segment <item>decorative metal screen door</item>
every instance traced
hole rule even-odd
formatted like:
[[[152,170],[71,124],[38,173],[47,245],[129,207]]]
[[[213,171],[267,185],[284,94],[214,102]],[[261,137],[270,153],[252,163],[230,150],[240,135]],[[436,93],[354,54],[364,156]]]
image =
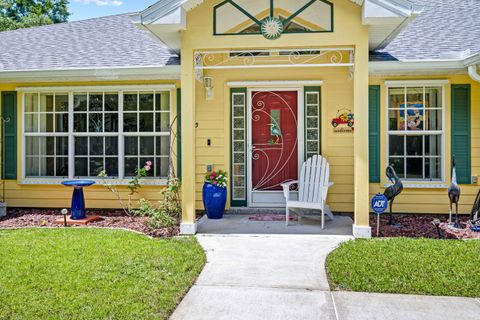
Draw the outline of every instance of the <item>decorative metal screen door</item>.
[[[251,175],[250,179],[251,185],[250,206],[283,206],[285,202],[283,196],[281,184],[287,181],[298,179],[299,148],[298,129],[299,125],[298,108],[298,91],[251,91],[251,139],[250,143],[251,157]]]

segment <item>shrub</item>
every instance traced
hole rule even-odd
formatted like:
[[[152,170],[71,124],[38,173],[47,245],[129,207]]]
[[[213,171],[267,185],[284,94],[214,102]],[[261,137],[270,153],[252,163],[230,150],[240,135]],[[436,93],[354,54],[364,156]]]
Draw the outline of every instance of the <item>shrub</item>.
[[[145,199],[140,199],[138,209],[132,210],[132,213],[137,216],[147,217],[149,226],[156,229],[165,227],[168,228],[174,227],[178,222],[181,216],[181,209],[180,190],[181,184],[179,178],[170,179],[166,188],[161,191],[163,198],[162,200],[158,202],[158,206],[154,206],[151,202]]]

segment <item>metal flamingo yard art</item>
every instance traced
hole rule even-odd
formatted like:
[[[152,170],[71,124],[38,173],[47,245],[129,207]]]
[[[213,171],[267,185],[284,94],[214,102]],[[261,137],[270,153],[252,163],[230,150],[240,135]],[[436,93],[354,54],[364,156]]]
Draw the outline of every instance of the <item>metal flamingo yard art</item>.
[[[460,197],[461,191],[459,187],[457,182],[456,167],[456,161],[455,156],[453,156],[452,171],[452,180],[450,185],[448,189],[448,194],[450,202],[450,209],[449,222],[451,225],[452,221],[452,215],[453,205],[455,202],[456,208],[456,216],[454,225],[454,228],[459,228],[461,227],[458,220],[458,204]]]
[[[394,200],[403,190],[403,185],[400,179],[396,173],[392,165],[391,165],[387,167],[386,172],[386,176],[392,183],[393,184],[385,189],[384,194],[387,198],[389,202],[390,212],[389,226],[396,226],[393,215],[393,208],[392,210]]]

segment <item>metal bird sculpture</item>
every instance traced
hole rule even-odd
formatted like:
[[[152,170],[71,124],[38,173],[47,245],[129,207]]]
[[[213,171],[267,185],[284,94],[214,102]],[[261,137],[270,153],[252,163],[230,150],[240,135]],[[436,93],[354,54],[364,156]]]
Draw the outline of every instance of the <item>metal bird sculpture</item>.
[[[386,172],[386,176],[392,183],[393,184],[385,189],[384,194],[387,198],[389,202],[390,212],[390,216],[389,225],[392,226],[396,226],[393,215],[393,203],[395,199],[403,190],[403,185],[400,179],[396,173],[392,165],[391,165],[387,167]]]
[[[453,204],[457,205],[456,206],[456,216],[454,226],[454,228],[460,228],[460,225],[458,219],[458,203],[460,198],[460,194],[461,192],[457,182],[456,167],[456,161],[455,156],[453,156],[452,171],[452,180],[450,185],[448,189],[448,194],[450,201],[450,208],[449,223],[452,223],[452,216]]]
[[[472,224],[479,224],[480,227],[480,190],[477,194],[474,204],[472,208],[470,216],[470,220]]]

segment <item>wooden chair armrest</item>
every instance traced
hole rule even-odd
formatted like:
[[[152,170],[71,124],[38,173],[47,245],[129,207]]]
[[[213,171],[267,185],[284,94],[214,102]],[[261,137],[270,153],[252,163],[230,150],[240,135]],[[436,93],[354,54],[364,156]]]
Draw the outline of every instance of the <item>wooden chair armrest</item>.
[[[298,181],[288,181],[290,182],[282,183],[281,185],[283,189],[284,196],[287,202],[289,200],[290,188],[292,185],[297,184],[298,184]]]
[[[283,183],[280,185],[284,188],[289,188],[291,185],[299,183],[298,182],[296,179],[295,181],[291,181],[284,183]]]

